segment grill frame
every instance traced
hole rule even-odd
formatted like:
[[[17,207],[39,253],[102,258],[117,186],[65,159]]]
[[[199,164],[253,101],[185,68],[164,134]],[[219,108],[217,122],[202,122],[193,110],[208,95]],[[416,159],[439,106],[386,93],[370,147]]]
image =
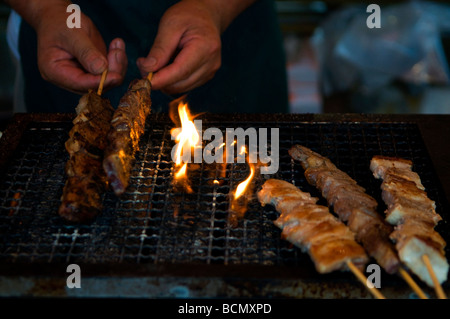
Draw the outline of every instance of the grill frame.
[[[364,298],[370,296],[350,274],[337,273],[322,276],[304,267],[299,268],[278,266],[274,269],[263,265],[224,265],[218,264],[202,265],[186,263],[182,265],[134,264],[90,264],[79,263],[84,275],[92,281],[92,287],[83,291],[89,296],[101,295],[97,288],[100,278],[109,278],[116,288],[108,289],[111,296],[125,295],[132,296],[174,296],[186,294],[197,297],[226,296],[240,297],[245,296],[265,297],[270,296],[282,296],[316,298]],[[424,116],[406,117],[345,114],[337,115],[320,114],[291,115],[238,114],[233,116],[209,114],[202,118],[204,125],[220,122],[235,127],[239,127],[236,122],[268,123],[266,127],[273,125],[284,125],[296,123],[328,123],[337,124],[352,123],[399,123],[417,125],[423,137],[434,136],[428,129],[428,125],[436,130],[438,122],[443,121],[442,117],[437,118]],[[53,286],[64,287],[65,283],[67,263],[32,263],[14,263],[14,268],[4,264],[0,265],[0,277],[7,281],[22,278],[36,286],[38,281],[42,280],[41,288],[32,293],[35,295],[70,295],[74,291],[62,290],[56,293],[48,288]],[[74,116],[70,114],[48,115],[36,115],[19,114],[12,120],[0,142],[2,152],[0,156],[0,167],[4,167],[21,139],[21,134],[31,123],[38,122],[48,123],[55,122],[65,122],[69,125]],[[389,282],[382,288],[386,296],[405,297],[410,296],[410,291],[402,281],[390,277]],[[134,287],[137,282],[127,281],[130,277],[147,281],[145,286]],[[155,120],[168,120],[165,114],[153,114]],[[442,183],[437,186],[443,195]],[[165,282],[165,288],[161,288],[161,282]],[[432,160],[434,154],[428,149]],[[430,167],[434,174],[435,162],[434,167]],[[425,139],[425,145],[429,145]],[[18,292],[20,287],[16,286]]]

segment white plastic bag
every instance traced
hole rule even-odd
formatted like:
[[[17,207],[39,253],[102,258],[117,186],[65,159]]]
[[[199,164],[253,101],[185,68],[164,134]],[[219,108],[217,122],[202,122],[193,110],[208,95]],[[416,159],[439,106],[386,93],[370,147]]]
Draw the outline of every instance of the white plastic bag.
[[[348,90],[357,86],[362,90],[369,93],[375,91],[388,84],[394,79],[416,84],[450,84],[450,76],[449,69],[441,39],[442,33],[450,31],[450,5],[414,1],[397,5],[381,7],[381,27],[370,29],[365,22],[370,14],[366,12],[366,6],[353,6],[333,13],[316,31],[312,38],[312,42],[319,60],[321,71],[321,83],[323,94],[328,95],[336,92]]]

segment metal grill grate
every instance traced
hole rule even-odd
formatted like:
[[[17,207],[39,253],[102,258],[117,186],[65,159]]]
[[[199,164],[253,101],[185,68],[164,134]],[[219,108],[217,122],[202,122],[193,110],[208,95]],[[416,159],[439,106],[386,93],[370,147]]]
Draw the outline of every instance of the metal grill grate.
[[[257,264],[313,267],[307,255],[280,238],[280,231],[271,223],[279,215],[270,205],[262,208],[254,197],[250,200],[246,216],[233,226],[229,219],[229,194],[248,174],[247,164],[227,164],[224,176],[219,164],[190,164],[190,177],[193,193],[187,193],[176,188],[172,181],[174,169],[170,154],[174,143],[170,137],[170,129],[174,126],[166,116],[151,115],[146,133],[141,140],[141,149],[137,156],[128,190],[119,200],[111,191],[104,195],[104,211],[91,225],[67,225],[57,214],[64,181],[64,167],[67,155],[63,146],[72,123],[32,123],[24,133],[0,184],[0,260],[13,263],[18,262],[149,263]],[[380,213],[384,209],[380,196],[380,183],[372,177],[369,167],[371,157],[378,154],[413,159],[415,169],[420,175],[429,195],[437,203],[437,211],[445,220],[436,228],[446,240],[450,239],[448,210],[444,210],[446,203],[418,128],[415,124],[401,123],[309,123],[245,122],[204,121],[203,128],[218,127],[224,132],[226,128],[279,127],[280,163],[278,174],[270,176],[292,182],[314,196],[320,197],[319,193],[306,182],[300,165],[293,162],[286,151],[294,144],[302,144],[328,157],[341,169],[358,181],[380,204]],[[255,182],[255,191],[264,182],[260,176]],[[222,184],[212,183],[217,178]]]

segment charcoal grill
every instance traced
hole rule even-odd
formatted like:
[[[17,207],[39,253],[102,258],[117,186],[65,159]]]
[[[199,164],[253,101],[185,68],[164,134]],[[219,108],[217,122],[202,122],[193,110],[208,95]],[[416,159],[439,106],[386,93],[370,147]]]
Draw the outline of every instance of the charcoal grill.
[[[280,231],[272,224],[279,214],[271,206],[261,207],[254,194],[249,199],[246,215],[235,223],[230,218],[230,193],[248,174],[248,164],[227,164],[224,171],[222,165],[200,163],[189,165],[189,178],[193,192],[186,192],[173,182],[174,166],[170,156],[173,145],[170,134],[173,124],[166,114],[152,114],[148,120],[146,132],[142,138],[128,189],[119,199],[111,191],[103,195],[104,211],[89,225],[73,225],[65,223],[57,214],[65,179],[64,166],[68,156],[63,146],[71,126],[72,115],[17,115],[8,128],[2,141],[0,192],[0,296],[215,297],[371,298],[370,293],[349,273],[317,274],[309,257],[280,237]],[[440,179],[423,137],[432,124],[421,117],[410,117],[408,121],[378,116],[336,115],[207,115],[202,115],[203,129],[216,126],[224,132],[227,127],[279,128],[280,163],[278,173],[268,176],[285,180],[320,198],[320,193],[306,182],[301,166],[291,159],[287,151],[293,144],[302,144],[328,157],[340,168],[356,180],[380,203],[380,214],[384,209],[380,196],[380,183],[372,177],[368,164],[373,155],[397,156],[411,159],[431,198],[436,201],[437,211],[443,218],[437,229],[446,240],[450,241],[450,214],[446,192]],[[407,298],[414,297],[407,285],[398,278],[382,273],[382,292],[389,298]],[[82,270],[83,289],[66,288],[66,267],[70,264],[79,264]],[[258,176],[253,185],[255,191],[264,181],[264,176]],[[447,292],[450,286],[446,282],[444,288]],[[432,295],[434,291],[422,287]]]

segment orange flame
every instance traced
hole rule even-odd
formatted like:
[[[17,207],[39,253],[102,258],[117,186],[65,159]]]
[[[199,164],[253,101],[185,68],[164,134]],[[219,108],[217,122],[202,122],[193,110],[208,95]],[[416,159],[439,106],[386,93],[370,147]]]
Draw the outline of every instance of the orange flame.
[[[181,130],[178,128],[172,129],[171,133],[174,135],[176,134],[175,141],[178,142],[177,147],[175,153],[175,162],[177,166],[181,165],[182,161],[182,153],[183,149],[193,148],[198,144],[200,137],[197,131],[191,115],[187,107],[187,103],[180,103],[178,107],[178,111],[181,123]]]
[[[186,175],[187,167],[187,163],[185,163],[178,171],[174,176],[175,176],[175,179],[181,179],[185,177]]]
[[[199,145],[200,138],[199,134],[192,119],[193,119],[189,111],[187,104],[180,102],[178,105],[178,113],[181,127],[175,128],[171,130],[171,135],[174,136],[177,143],[174,155],[175,167],[181,166],[174,175],[174,179],[178,185],[181,185],[189,193],[193,192],[187,179],[187,163],[183,163],[183,155],[187,150],[191,150],[196,147],[202,147]],[[176,121],[171,117],[175,124]]]
[[[255,166],[250,163],[249,162],[250,172],[250,173],[247,179],[242,182],[238,185],[234,194],[234,198],[235,200],[237,199],[244,194],[247,189],[249,184],[252,180],[254,176],[255,171],[254,167]],[[246,154],[247,152],[246,147],[244,146],[242,146],[239,154]]]
[[[247,179],[240,183],[237,187],[234,195],[234,199],[237,199],[242,196],[245,192],[248,187],[248,186],[252,179],[253,179],[255,170],[254,171],[254,166],[249,164],[250,168],[250,173]]]
[[[242,182],[237,186],[235,192],[231,194],[233,197],[231,201],[229,220],[232,225],[236,226],[239,220],[243,218],[247,210],[248,199],[247,196],[242,196],[252,188],[252,181],[255,175],[255,167],[252,163],[248,163],[250,169],[250,173],[248,177]]]

